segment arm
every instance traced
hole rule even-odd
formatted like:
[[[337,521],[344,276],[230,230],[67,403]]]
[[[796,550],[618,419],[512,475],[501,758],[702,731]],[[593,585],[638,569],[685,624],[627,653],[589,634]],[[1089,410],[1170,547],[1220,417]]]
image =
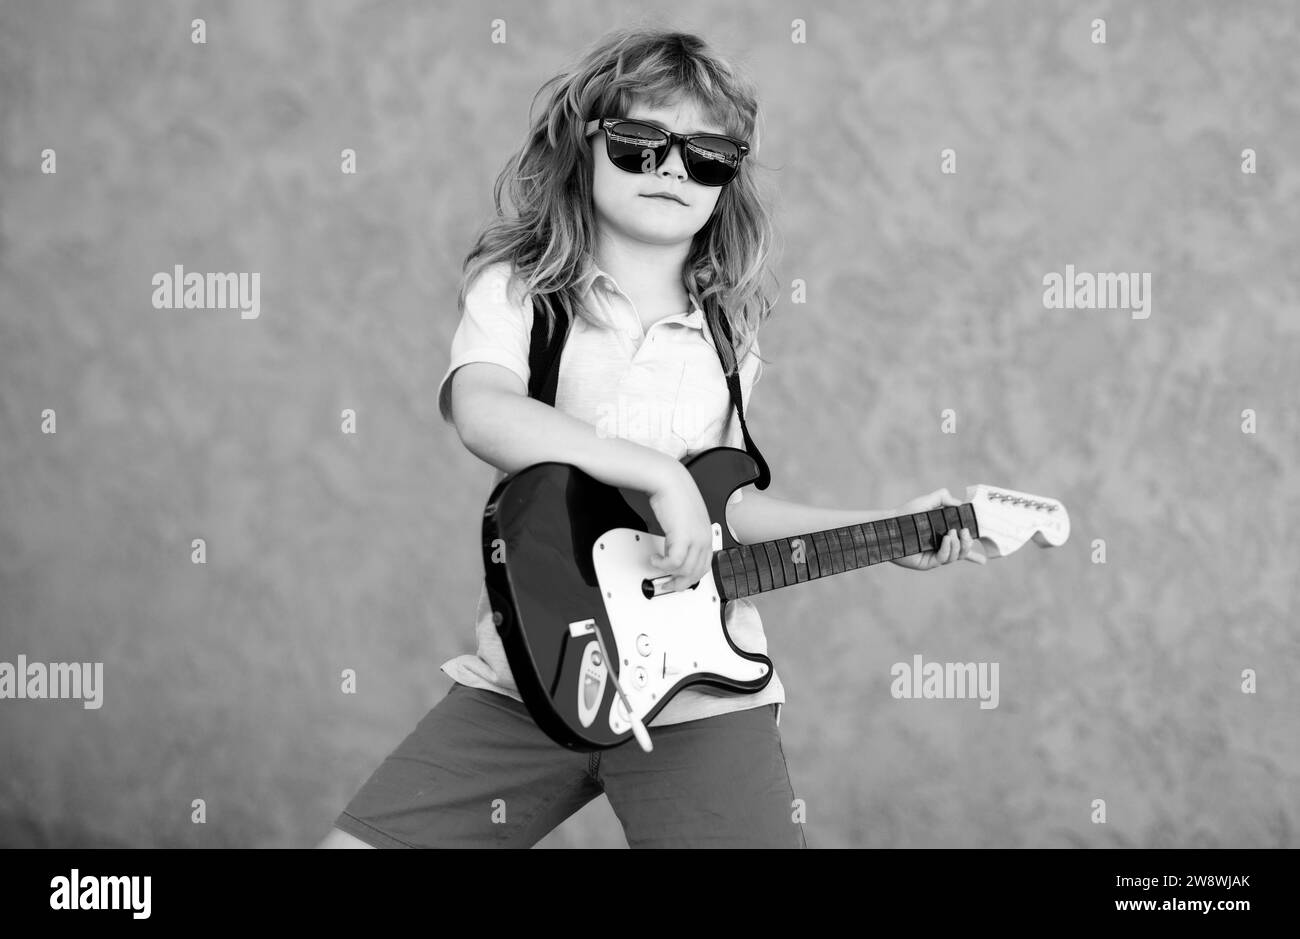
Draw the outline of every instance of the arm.
[[[748,544],[792,537],[924,511],[943,506],[956,506],[961,503],[945,490],[939,490],[895,508],[877,509],[842,509],[824,508],[777,499],[756,490],[751,486],[737,492],[732,498],[740,497],[740,501],[729,503],[726,509],[726,522],[737,542]],[[978,543],[974,543],[963,528],[960,535],[955,531],[946,536],[938,551],[925,551],[890,562],[907,569],[928,570],[957,559],[968,559],[982,564],[987,560]],[[741,371],[743,395],[747,410],[753,387],[762,371],[756,341],[752,352]],[[726,445],[741,449],[745,447],[741,428],[733,419]]]
[[[706,508],[691,474],[682,463],[657,450],[621,438],[600,436],[594,427],[527,396],[523,379],[508,368],[488,362],[471,362],[459,367],[452,376],[451,419],[467,450],[507,473],[541,462],[554,461],[572,464],[607,485],[631,488],[650,494],[650,506],[665,533],[664,549],[650,559],[655,566],[671,576],[667,587],[677,591],[699,581],[710,570],[712,535]]]
[[[899,513],[886,509],[844,509],[822,508],[773,498],[750,487],[743,490],[741,501],[728,506],[727,521],[738,541],[746,544],[784,538],[891,517]]]
[[[671,475],[687,474],[684,465],[655,449],[615,437],[601,437],[593,426],[527,396],[527,390],[519,376],[503,366],[485,362],[472,362],[457,369],[452,379],[451,407],[452,421],[465,447],[474,455],[508,474],[538,462],[555,461],[573,464],[603,483],[651,493],[660,490]]]

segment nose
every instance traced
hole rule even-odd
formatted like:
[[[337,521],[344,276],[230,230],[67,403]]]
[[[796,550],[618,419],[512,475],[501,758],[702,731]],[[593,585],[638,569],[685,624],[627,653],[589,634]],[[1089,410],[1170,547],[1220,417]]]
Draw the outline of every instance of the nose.
[[[685,181],[688,176],[684,167],[684,156],[682,152],[683,143],[674,141],[668,153],[658,168],[657,174],[661,176],[671,175],[676,176],[679,181]]]

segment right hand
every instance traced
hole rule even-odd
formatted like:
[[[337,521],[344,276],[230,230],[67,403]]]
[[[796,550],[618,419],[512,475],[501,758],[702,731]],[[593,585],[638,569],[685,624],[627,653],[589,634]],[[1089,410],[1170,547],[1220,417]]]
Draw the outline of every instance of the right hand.
[[[650,494],[650,506],[665,535],[664,551],[651,556],[651,564],[672,577],[665,586],[670,591],[684,590],[701,580],[711,569],[713,553],[712,524],[702,497],[694,480],[684,465],[674,461],[675,468],[665,473],[661,483]]]

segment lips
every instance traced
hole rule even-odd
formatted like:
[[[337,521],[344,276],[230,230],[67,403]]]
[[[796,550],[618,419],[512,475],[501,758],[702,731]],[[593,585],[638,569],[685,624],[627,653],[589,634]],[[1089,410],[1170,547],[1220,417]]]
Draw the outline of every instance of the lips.
[[[686,204],[678,198],[670,195],[660,194],[655,194],[653,195],[644,195],[641,197],[648,198],[659,199],[667,201],[671,201],[684,206]]]

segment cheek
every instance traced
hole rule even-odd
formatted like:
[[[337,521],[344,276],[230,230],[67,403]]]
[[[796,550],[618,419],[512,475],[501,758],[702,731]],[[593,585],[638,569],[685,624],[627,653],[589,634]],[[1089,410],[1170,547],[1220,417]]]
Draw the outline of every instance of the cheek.
[[[602,154],[598,154],[599,158],[593,167],[592,184],[593,199],[599,206],[610,207],[615,203],[628,200],[638,192],[636,187],[641,181],[634,176],[615,167]]]
[[[606,169],[602,164],[602,160],[598,154],[598,158],[593,167],[591,173],[591,187],[594,201],[598,204],[607,201],[608,183],[606,173]]]
[[[712,217],[720,200],[722,189],[707,187],[696,187],[694,194],[695,198],[692,204],[692,209],[698,209],[699,213],[698,222],[702,227]]]

